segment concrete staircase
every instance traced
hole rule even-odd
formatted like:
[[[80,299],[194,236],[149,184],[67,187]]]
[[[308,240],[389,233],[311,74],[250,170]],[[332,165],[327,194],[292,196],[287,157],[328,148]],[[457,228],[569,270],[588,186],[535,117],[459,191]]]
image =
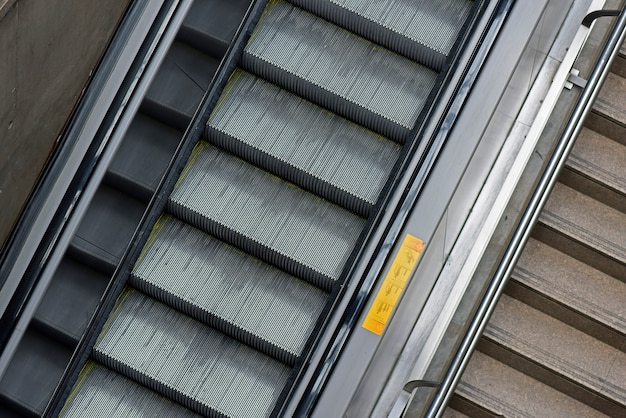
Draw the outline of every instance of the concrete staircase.
[[[566,165],[499,303],[448,407],[445,417],[567,417],[626,416],[626,54],[623,48],[598,97]]]

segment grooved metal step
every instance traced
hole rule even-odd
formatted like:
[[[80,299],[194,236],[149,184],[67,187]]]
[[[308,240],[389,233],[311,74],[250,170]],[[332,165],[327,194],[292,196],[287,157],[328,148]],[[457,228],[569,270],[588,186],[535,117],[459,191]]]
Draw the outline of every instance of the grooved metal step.
[[[245,72],[237,70],[233,74],[207,124],[205,135],[208,141],[314,193],[363,216],[367,216],[390,174],[399,154],[400,147],[381,136],[363,128]]]
[[[107,185],[101,185],[98,189],[77,230],[71,242],[72,252],[81,254],[81,258],[85,261],[89,260],[88,264],[101,271],[111,273],[120,260],[145,209],[145,204]]]
[[[74,417],[79,418],[100,416],[105,417],[138,417],[142,416],[161,417],[200,417],[197,414],[142,386],[123,376],[92,361],[88,361],[78,378],[78,382],[70,396],[71,401],[60,413],[61,417]]]
[[[338,25],[350,30],[369,40],[414,60],[437,71],[441,70],[467,18],[474,3],[468,0],[393,0],[388,2],[353,0],[288,0],[292,3]]]
[[[30,326],[19,343],[12,360],[0,381],[0,396],[10,403],[18,410],[28,415],[41,415],[71,356],[72,350],[68,346]]]
[[[250,4],[250,0],[230,0],[226,2],[222,0],[196,0],[192,5],[178,33],[177,38],[213,57],[220,58],[224,55],[240,23],[242,18]]]
[[[157,223],[148,241],[148,245],[136,266],[131,277],[130,284],[159,300],[231,336],[292,366],[300,354],[324,307],[328,294],[307,283],[286,274],[196,229],[165,214]]]
[[[172,44],[155,77],[150,86],[141,106],[141,110],[150,116],[163,122],[179,130],[184,131],[189,123],[201,99],[211,80],[210,75],[214,74],[219,64],[218,60],[201,52],[182,42],[177,41]]]
[[[435,83],[437,72],[391,52],[307,12],[280,1],[271,1],[265,10],[245,50],[242,59],[243,68],[338,114],[401,143],[413,127]]]
[[[168,210],[181,219],[298,277],[307,280],[327,291],[339,277],[345,262],[355,245],[365,223],[363,219],[343,209],[317,197],[201,141],[195,148],[169,200]]]
[[[112,186],[145,202],[149,201],[154,192],[168,165],[172,156],[182,137],[183,133],[142,114],[137,114],[133,120],[112,162],[108,169],[105,181]]]
[[[199,413],[210,416],[256,417],[269,415],[286,382],[290,369],[283,364],[204,325],[132,289],[126,289],[120,296],[93,350],[94,359],[106,366]]]
[[[55,330],[60,336],[64,336],[73,344],[77,344],[107,285],[109,280],[107,276],[96,271],[75,260],[71,257],[65,256],[55,272],[54,277],[35,314],[34,319],[40,323],[39,327],[45,326]]]

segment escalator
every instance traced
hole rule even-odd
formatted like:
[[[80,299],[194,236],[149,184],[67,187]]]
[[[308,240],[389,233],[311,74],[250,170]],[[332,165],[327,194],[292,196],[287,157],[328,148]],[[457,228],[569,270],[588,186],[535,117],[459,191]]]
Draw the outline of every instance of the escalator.
[[[52,279],[0,383],[0,416],[41,416],[109,282],[128,244],[182,137],[183,132],[201,99],[249,4],[246,0],[229,2],[228,6],[217,1],[196,1],[182,26],[127,133],[122,142]]]
[[[383,3],[269,0],[250,35],[237,63],[210,112],[198,142],[180,145],[248,5],[246,1],[224,3],[196,0],[170,49],[76,233],[0,385],[4,414],[41,416],[44,412],[66,416],[188,415],[257,417],[279,414],[346,279],[350,267],[380,208],[380,196],[391,188],[400,162],[417,139],[415,134],[450,73],[450,59],[482,2],[445,0],[439,2],[391,0]],[[155,192],[164,194],[164,209],[145,233],[146,241],[131,272],[123,278],[117,275],[133,236]],[[86,330],[94,334],[94,345],[72,356],[76,346],[83,347]],[[167,171],[170,160],[187,145],[189,156]],[[62,403],[46,407],[53,393],[61,394]],[[72,386],[56,388],[63,375]],[[71,357],[78,369],[66,368]]]
[[[624,141],[626,121],[624,46],[621,50],[565,165],[505,290],[466,369],[444,416],[453,417],[517,416],[586,417],[606,416],[619,417],[626,415],[626,283],[626,145]]]

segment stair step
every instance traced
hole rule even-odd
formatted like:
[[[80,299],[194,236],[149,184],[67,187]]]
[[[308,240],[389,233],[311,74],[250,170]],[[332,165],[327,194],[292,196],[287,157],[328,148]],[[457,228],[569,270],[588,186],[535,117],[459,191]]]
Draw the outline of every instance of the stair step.
[[[30,326],[19,343],[12,359],[0,381],[0,395],[9,400],[21,409],[35,415],[41,416],[72,354],[72,350],[65,345]]]
[[[610,415],[617,416],[626,416],[626,388],[622,386],[626,379],[626,353],[608,345],[537,310],[504,294],[498,304],[483,335],[480,348],[481,351],[563,392],[576,399]]]
[[[120,296],[97,341],[93,351],[94,359],[108,367],[200,414],[215,416],[261,417],[269,415],[288,378],[290,370],[287,366],[196,321],[136,291],[127,288]]]
[[[468,0],[442,0],[434,2],[430,0],[393,0],[385,2],[365,2],[357,0],[289,0],[294,4],[326,19],[386,48],[403,55],[437,71],[441,70],[471,10],[474,3]]]
[[[609,73],[589,115],[585,123],[587,127],[623,145],[626,145],[626,103],[623,99],[626,89],[626,79],[614,73]]]
[[[134,118],[128,130],[107,171],[106,182],[111,185],[145,202],[149,201],[156,189],[182,137],[182,133],[140,113]]]
[[[219,63],[217,59],[203,53],[179,41],[175,41],[166,55],[150,86],[141,106],[141,111],[152,117],[165,123],[181,131],[185,130],[204,94]]]
[[[241,63],[245,69],[266,79],[317,104],[398,142],[402,143],[414,125],[435,83],[436,72],[381,47],[311,14],[281,1],[272,1],[267,6],[244,52]]]
[[[566,169],[562,172],[559,181],[609,206],[626,213],[626,146],[620,144],[589,129],[583,128],[567,161]]]
[[[224,55],[244,15],[250,4],[250,0],[230,0],[226,2],[219,0],[205,0],[201,1],[194,1],[176,37],[204,53],[219,59]]]
[[[306,280],[328,291],[339,277],[346,261],[354,247],[365,224],[364,220],[351,213],[201,141],[196,146],[169,200],[169,210],[180,219],[210,234],[298,277]]]
[[[450,407],[447,407],[444,411],[444,412],[442,416],[444,418],[469,418],[468,416]]]
[[[56,270],[49,286],[36,311],[34,319],[42,324],[55,330],[58,334],[66,336],[69,342],[77,344],[85,329],[109,281],[108,277],[93,270],[69,257],[65,256]]]
[[[626,284],[607,275],[565,254],[531,238],[527,244],[507,287],[507,294],[521,301],[621,350],[626,350]]]
[[[574,417],[601,418],[607,416],[600,412],[558,391],[553,388],[518,371],[478,351],[475,350],[452,399],[451,404],[454,408],[472,417],[534,417],[569,418]]]
[[[149,245],[135,267],[129,283],[151,296],[263,352],[292,366],[301,353],[326,303],[328,294],[307,283],[286,274],[204,233],[165,214],[157,223],[148,241]]]
[[[557,182],[539,219],[539,223],[534,232],[534,237],[563,252],[597,269],[622,281],[626,280],[626,214],[601,203],[560,183]]]
[[[77,382],[68,398],[68,401],[60,413],[60,417],[74,417],[78,418],[99,416],[104,417],[137,417],[141,416],[162,417],[198,417],[195,413],[111,370],[101,366],[90,360],[85,365],[81,371]]]
[[[72,253],[76,258],[99,271],[111,274],[121,259],[145,210],[145,204],[105,184],[101,184],[94,196],[72,240],[70,248]]]
[[[287,180],[365,217],[375,203],[399,155],[400,147],[383,137],[350,122],[262,80],[237,69],[231,77],[222,96],[208,122],[206,130],[207,140]]]
[[[612,65],[611,70],[613,72],[621,77],[626,77],[626,43],[623,43]]]

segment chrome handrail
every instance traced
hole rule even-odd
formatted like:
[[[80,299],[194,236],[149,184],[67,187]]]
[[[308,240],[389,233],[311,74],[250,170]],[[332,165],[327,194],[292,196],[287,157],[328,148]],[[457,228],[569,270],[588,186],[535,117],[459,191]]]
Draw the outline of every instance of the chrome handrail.
[[[520,256],[534,226],[557,180],[558,175],[563,167],[594,101],[626,36],[626,8],[621,11],[617,21],[584,88],[550,159],[537,185],[509,244],[461,343],[425,415],[429,418],[440,417],[443,413],[491,316],[510,276]],[[606,16],[598,13],[596,17]]]

